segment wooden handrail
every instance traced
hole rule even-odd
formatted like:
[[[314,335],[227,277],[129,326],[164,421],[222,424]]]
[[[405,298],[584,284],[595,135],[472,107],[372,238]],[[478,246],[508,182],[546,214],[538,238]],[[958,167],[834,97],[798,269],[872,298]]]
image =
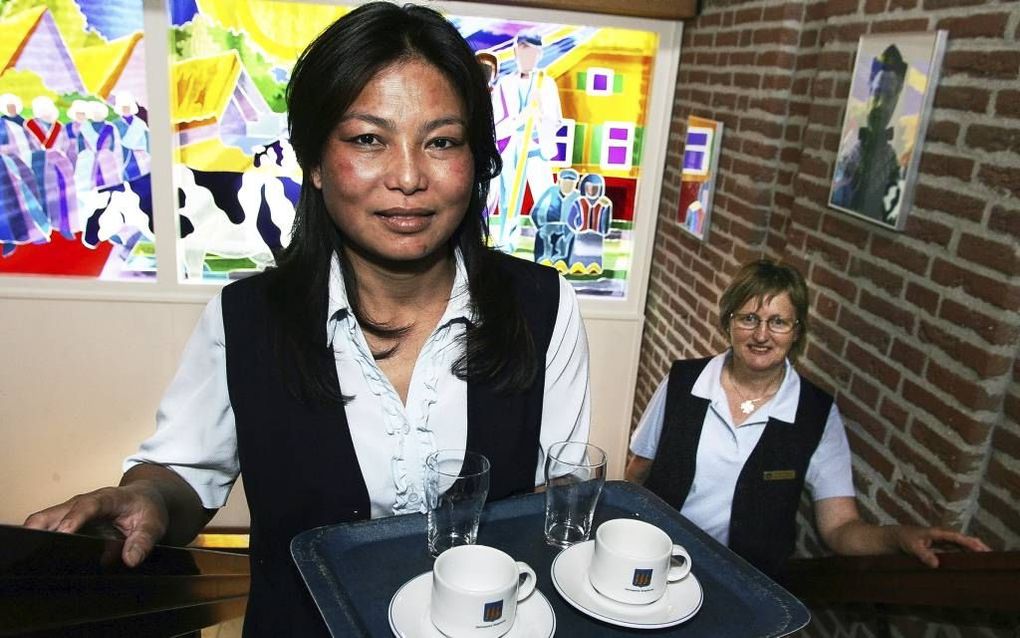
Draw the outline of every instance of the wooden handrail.
[[[911,556],[897,555],[852,557],[842,556],[791,560],[788,565],[786,588],[807,603],[868,603],[1012,612],[1020,612],[1020,551],[974,553],[945,553],[939,555],[940,566],[934,569],[927,567]]]

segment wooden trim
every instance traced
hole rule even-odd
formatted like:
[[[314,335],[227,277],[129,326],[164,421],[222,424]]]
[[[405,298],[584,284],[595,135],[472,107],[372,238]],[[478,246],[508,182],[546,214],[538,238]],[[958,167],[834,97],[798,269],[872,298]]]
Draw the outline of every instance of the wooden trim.
[[[1020,611],[1020,551],[1009,552],[953,553],[940,554],[940,566],[935,569],[928,568],[911,556],[902,555],[855,557],[837,556],[824,558],[791,560],[788,565],[788,579],[784,583],[790,591],[807,603],[870,603],[1014,612]]]
[[[590,12],[632,17],[672,20],[679,20],[696,17],[698,9],[698,0],[466,0],[473,2],[481,1],[489,4],[572,11]]]

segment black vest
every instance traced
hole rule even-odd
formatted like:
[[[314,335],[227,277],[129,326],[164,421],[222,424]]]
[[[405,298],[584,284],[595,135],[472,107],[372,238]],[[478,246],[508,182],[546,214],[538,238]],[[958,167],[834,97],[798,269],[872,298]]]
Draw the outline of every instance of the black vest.
[[[807,467],[821,438],[833,398],[801,376],[800,394],[795,420],[793,425],[770,418],[759,441],[742,469],[735,488],[731,511],[729,547],[764,572],[775,578],[781,578],[784,564],[793,551],[796,538],[796,516]],[[669,374],[664,422],[654,462],[645,486],[678,509],[683,506],[694,479],[697,450],[710,400],[691,395],[692,387],[710,359],[675,361]]]
[[[244,626],[244,636],[329,636],[327,630],[290,556],[289,543],[297,533],[314,527],[369,518],[370,504],[343,408],[302,403],[286,390],[283,380],[290,371],[281,369],[273,347],[276,332],[266,300],[268,275],[259,275],[230,284],[222,293],[228,391],[236,423],[238,455],[250,512],[251,588]],[[538,362],[536,378],[528,390],[514,395],[498,394],[487,384],[468,380],[467,448],[483,453],[491,462],[489,500],[532,489],[538,456],[544,385],[544,363],[559,305],[559,281],[555,270],[501,255],[498,260],[507,285],[506,294],[515,294],[533,336]],[[323,355],[335,372],[332,355],[323,345]],[[334,372],[330,379],[339,395],[339,383]]]

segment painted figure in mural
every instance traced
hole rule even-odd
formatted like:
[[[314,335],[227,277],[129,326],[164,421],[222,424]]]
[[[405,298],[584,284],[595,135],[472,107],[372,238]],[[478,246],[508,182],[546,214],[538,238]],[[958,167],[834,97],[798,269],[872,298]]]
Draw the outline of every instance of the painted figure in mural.
[[[520,221],[526,185],[530,189],[533,198],[541,196],[553,183],[549,161],[556,153],[556,133],[561,125],[562,114],[559,94],[554,80],[537,67],[543,52],[541,36],[523,32],[515,37],[514,46],[516,70],[500,78],[492,92],[497,142],[503,162],[503,168],[498,178],[499,202],[499,218],[489,220],[495,246],[506,252],[514,252],[520,236]]]
[[[603,272],[603,255],[605,239],[609,232],[612,219],[613,203],[605,194],[605,181],[602,175],[593,173],[584,176],[579,183],[580,196],[577,203],[576,212],[568,221],[571,228],[576,234],[573,244],[573,248],[568,264],[570,271],[585,274],[599,274]]]
[[[832,203],[888,224],[895,224],[898,216],[902,175],[901,165],[891,142],[894,136],[894,127],[889,126],[896,108],[906,77],[908,67],[896,45],[890,45],[872,61],[869,77],[869,100],[867,106],[867,124],[854,132],[857,138],[850,146],[848,152],[838,157],[833,180]]]
[[[132,181],[150,173],[149,133],[148,128],[144,120],[137,115],[139,108],[132,94],[127,90],[117,93],[115,100],[115,106],[118,117],[114,123],[118,133],[122,150],[123,178],[127,181]]]
[[[63,129],[66,140],[65,146],[67,155],[73,166],[77,166],[78,152],[85,147],[85,142],[82,138],[83,127],[90,127],[88,120],[88,103],[83,100],[74,100],[68,108],[67,113],[68,120]]]
[[[574,231],[568,225],[568,219],[578,215],[578,193],[576,187],[579,175],[577,171],[569,167],[559,171],[557,184],[550,187],[540,196],[531,211],[530,218],[536,229],[534,248],[534,262],[554,266],[565,273],[574,238]]]
[[[291,239],[273,269],[229,284],[209,302],[158,411],[156,432],[126,463],[121,485],[82,495],[29,517],[27,526],[71,532],[92,518],[108,521],[126,534],[121,556],[132,567],[144,559],[156,542],[187,543],[223,504],[241,472],[251,517],[251,583],[243,635],[324,637],[330,635],[288,551],[294,535],[316,526],[425,511],[424,459],[439,448],[472,448],[490,460],[489,500],[532,489],[543,482],[545,451],[554,441],[585,441],[589,430],[588,346],[573,289],[556,271],[499,253],[486,244],[483,208],[489,182],[499,170],[488,91],[469,45],[441,14],[423,7],[377,2],[358,6],[317,36],[295,65],[287,92],[290,141],[304,176]]]
[[[120,136],[115,126],[107,120],[109,109],[106,104],[98,101],[86,102],[86,114],[89,122],[83,122],[79,131],[79,152],[75,170],[76,186],[80,193],[123,183],[123,158],[120,141]]]
[[[989,550],[981,540],[939,528],[868,524],[859,517],[851,470],[851,456],[840,412],[832,396],[799,375],[792,363],[805,346],[808,329],[808,291],[801,273],[789,266],[762,259],[742,267],[719,300],[720,328],[730,346],[726,351],[712,358],[677,361],[653,395],[631,440],[632,456],[625,471],[627,479],[641,483],[679,509],[684,516],[767,574],[781,578],[797,536],[797,514],[804,486],[812,496],[816,526],[827,547],[840,554],[912,553],[929,566],[938,566],[933,544],[947,542],[975,551]]]
[[[47,242],[52,228],[40,199],[38,183],[31,169],[32,149],[21,113],[22,103],[18,97],[10,93],[0,95],[0,240],[3,256],[11,254],[19,244]]]
[[[497,57],[489,51],[477,51],[474,56],[481,66],[486,79],[486,82],[491,96],[498,78],[499,70],[499,62]],[[500,180],[495,179],[491,182],[485,208],[487,219],[499,210],[500,192]]]
[[[74,239],[76,233],[81,230],[78,214],[73,165],[68,155],[70,141],[63,131],[64,127],[58,120],[59,110],[48,96],[39,96],[32,101],[33,117],[25,123],[33,149],[32,169],[43,195],[42,200],[52,227],[58,230],[65,239]]]

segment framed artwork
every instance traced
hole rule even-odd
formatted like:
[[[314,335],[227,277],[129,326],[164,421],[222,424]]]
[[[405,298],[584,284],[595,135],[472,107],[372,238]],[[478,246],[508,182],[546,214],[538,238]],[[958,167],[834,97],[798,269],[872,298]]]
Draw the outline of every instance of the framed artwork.
[[[0,122],[0,275],[43,275],[87,279],[154,282],[156,275],[155,239],[151,193],[148,112],[143,34],[142,0],[111,0],[107,2],[25,0],[0,4]]]
[[[830,191],[829,206],[897,231],[902,230],[910,210],[923,143],[945,47],[947,31],[942,30],[932,33],[900,33],[862,36],[858,47]]]
[[[677,214],[677,221],[684,230],[703,241],[707,238],[710,225],[710,218],[723,126],[722,122],[689,115],[682,158],[682,172],[680,198]]]

